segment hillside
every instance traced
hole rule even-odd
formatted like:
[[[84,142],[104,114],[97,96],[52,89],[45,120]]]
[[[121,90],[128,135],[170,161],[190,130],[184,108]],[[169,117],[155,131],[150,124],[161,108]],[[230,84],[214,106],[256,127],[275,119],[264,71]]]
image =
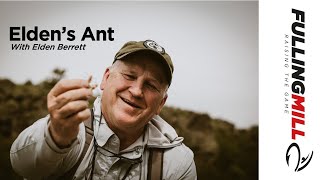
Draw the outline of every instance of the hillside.
[[[184,137],[184,143],[192,149],[195,155],[195,160],[197,168],[198,179],[241,180],[254,180],[258,179],[258,127],[256,126],[246,129],[235,129],[234,125],[223,120],[219,119],[213,119],[206,114],[202,114],[170,107],[165,107],[160,115],[169,122],[177,131],[178,135]]]
[[[185,138],[184,143],[190,147],[194,152],[198,175],[198,179],[249,180],[254,180],[258,179],[258,127],[256,126],[246,129],[236,129],[233,124],[220,119],[214,119],[207,115],[172,107],[164,107],[161,116],[171,124],[177,131],[177,133]],[[55,70],[53,77],[49,78],[45,81],[38,84],[33,84],[29,81],[24,84],[16,84],[7,79],[0,79],[0,140],[0,150],[1,154],[0,159],[1,163],[0,174],[0,179],[22,179],[12,171],[10,163],[9,154],[10,146],[19,133],[25,128],[41,117],[47,115],[46,104],[46,96],[48,92],[63,75],[64,71],[59,70]]]

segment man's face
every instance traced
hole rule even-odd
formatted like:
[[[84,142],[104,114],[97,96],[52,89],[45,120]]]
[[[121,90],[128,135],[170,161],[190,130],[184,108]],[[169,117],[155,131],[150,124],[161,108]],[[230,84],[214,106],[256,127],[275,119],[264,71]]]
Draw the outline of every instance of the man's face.
[[[109,126],[118,130],[130,130],[127,128],[142,129],[155,114],[159,114],[167,98],[166,92],[168,87],[163,68],[159,60],[149,59],[151,58],[140,56],[131,56],[124,60],[119,60],[114,63],[112,67],[107,69],[100,87],[103,91],[102,96],[102,112],[107,121]]]

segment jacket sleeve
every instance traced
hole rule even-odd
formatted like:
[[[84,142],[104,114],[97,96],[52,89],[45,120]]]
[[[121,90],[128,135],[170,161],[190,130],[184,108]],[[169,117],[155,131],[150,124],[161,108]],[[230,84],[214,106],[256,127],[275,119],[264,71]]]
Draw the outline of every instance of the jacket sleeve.
[[[197,180],[197,176],[195,163],[193,159],[192,160],[188,167],[186,166],[187,167],[184,172],[184,174],[178,179],[181,180]]]
[[[164,153],[164,162],[163,167],[164,167],[163,171],[164,179],[175,180],[197,180],[196,166],[195,165],[193,152],[186,146],[183,144],[175,148],[173,148],[166,153]]]
[[[80,124],[79,132],[78,136],[76,140],[69,148],[61,149],[57,147],[49,133],[48,126],[50,122],[49,119],[49,115],[37,121],[32,125],[22,131],[14,142],[11,147],[10,154],[11,163],[14,170],[19,174],[25,178],[30,179],[51,179],[65,173],[76,163],[80,156],[85,142],[85,129],[83,124],[84,123]]]
[[[194,155],[192,151],[186,146],[183,143],[182,147],[183,145],[185,147],[185,151],[184,155],[185,157],[181,160],[185,160],[180,164],[179,172],[181,172],[176,175],[181,174],[183,174],[179,177],[180,176],[176,177],[176,179],[183,180],[197,180],[196,166],[195,165],[194,159]]]

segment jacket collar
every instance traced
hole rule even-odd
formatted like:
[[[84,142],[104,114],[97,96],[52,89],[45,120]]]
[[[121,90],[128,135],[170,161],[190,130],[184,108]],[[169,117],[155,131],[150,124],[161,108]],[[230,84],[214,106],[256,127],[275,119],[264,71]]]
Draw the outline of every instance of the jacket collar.
[[[137,139],[134,143],[127,148],[121,151],[120,153],[134,152],[138,155],[143,151],[144,147],[153,148],[171,148],[179,145],[183,142],[183,137],[178,137],[178,136],[174,128],[159,116],[155,115],[148,123],[145,130],[144,134]],[[104,146],[111,137],[116,134],[109,128],[104,117],[101,112],[101,98],[99,97],[95,100],[93,109],[94,115],[94,132],[97,142],[100,147]]]
[[[155,115],[152,120],[148,122],[147,126],[147,132],[146,130],[147,136],[147,146],[151,148],[171,148],[177,146],[181,144],[183,140],[183,137],[178,137],[177,133],[176,133],[175,129],[159,116]]]

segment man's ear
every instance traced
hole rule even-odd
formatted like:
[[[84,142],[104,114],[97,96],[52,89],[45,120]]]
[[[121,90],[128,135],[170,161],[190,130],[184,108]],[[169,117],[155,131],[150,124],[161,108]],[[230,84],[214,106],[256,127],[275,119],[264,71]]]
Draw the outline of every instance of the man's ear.
[[[104,90],[105,85],[106,87],[107,79],[109,78],[110,72],[110,67],[109,67],[105,70],[102,81],[100,85],[100,89],[103,90]]]
[[[168,96],[167,93],[166,93],[161,102],[157,110],[156,115],[159,115],[166,101]]]

